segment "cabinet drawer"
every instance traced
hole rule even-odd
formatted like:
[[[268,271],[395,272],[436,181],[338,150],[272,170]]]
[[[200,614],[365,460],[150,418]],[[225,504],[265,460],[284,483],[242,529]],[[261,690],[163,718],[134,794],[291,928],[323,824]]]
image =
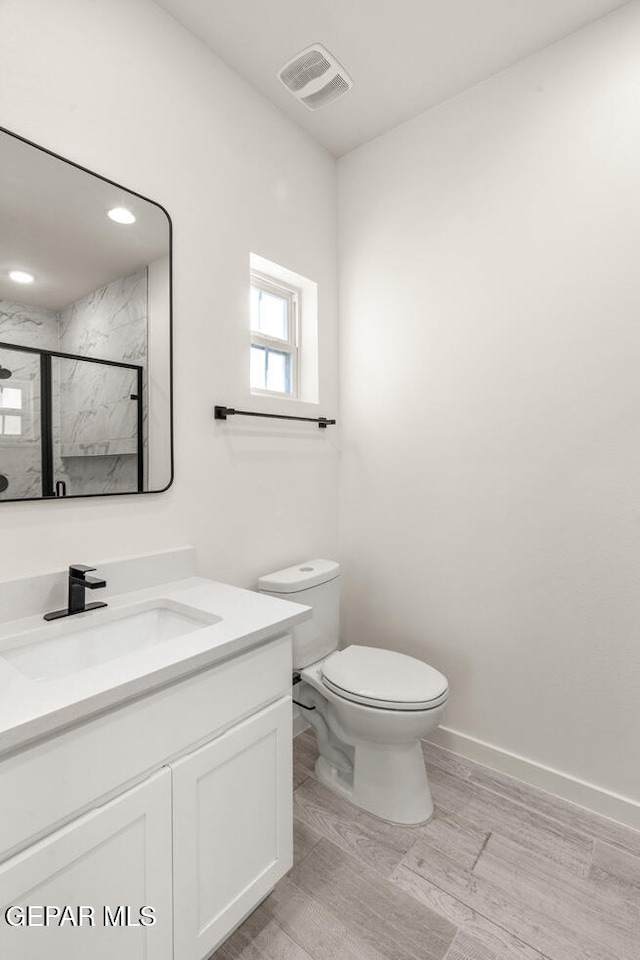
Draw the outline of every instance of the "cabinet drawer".
[[[141,779],[164,764],[205,742],[233,723],[291,692],[291,643],[289,635],[284,635],[264,645],[111,711],[40,743],[0,762],[0,795],[2,802],[0,821],[0,861],[84,811],[121,791],[123,786]]]

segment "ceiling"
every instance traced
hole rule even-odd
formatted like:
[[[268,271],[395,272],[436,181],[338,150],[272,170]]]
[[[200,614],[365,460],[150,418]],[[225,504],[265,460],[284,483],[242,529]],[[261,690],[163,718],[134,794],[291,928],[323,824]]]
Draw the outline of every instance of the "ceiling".
[[[0,131],[0,182],[4,185],[0,195],[0,299],[59,310],[103,286],[167,254],[169,247],[169,230],[167,216],[157,205],[57,158],[7,133]],[[138,219],[133,225],[125,226],[114,223],[106,217],[106,211],[116,206],[128,207]],[[36,280],[30,285],[16,284],[7,274],[15,268],[32,273]]]
[[[319,0],[154,0],[158,4],[337,157],[341,155],[615,9],[626,5],[618,0]],[[340,99],[314,112],[294,99],[275,76],[278,70],[299,51],[317,41],[327,46],[354,80],[354,88]]]

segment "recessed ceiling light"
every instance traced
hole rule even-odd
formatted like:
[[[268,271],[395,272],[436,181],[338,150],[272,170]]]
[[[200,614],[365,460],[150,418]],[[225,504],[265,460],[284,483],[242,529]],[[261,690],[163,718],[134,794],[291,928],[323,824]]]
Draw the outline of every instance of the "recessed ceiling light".
[[[122,224],[133,224],[136,220],[135,215],[129,210],[123,207],[115,207],[108,211],[107,216],[113,221]]]
[[[26,271],[16,270],[11,270],[9,274],[10,279],[17,283],[28,284],[34,282],[34,276]]]

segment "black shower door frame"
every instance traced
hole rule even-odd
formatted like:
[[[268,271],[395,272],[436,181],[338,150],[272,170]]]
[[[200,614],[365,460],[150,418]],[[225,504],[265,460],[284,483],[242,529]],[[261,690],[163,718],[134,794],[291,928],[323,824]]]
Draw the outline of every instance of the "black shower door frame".
[[[106,366],[129,369],[136,372],[137,386],[137,492],[144,492],[143,431],[143,367],[139,365],[39,348],[0,342],[0,349],[10,350],[40,355],[41,395],[40,405],[41,423],[41,456],[42,494],[43,498],[55,498],[53,459],[53,390],[52,359],[57,358],[101,364]]]

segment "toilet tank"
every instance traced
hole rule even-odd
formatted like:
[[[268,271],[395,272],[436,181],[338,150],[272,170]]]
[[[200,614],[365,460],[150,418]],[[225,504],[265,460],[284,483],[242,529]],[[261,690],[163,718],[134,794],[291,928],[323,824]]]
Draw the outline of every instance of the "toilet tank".
[[[340,568],[338,562],[316,558],[262,577],[258,581],[258,591],[292,602],[297,602],[313,608],[313,618],[293,628],[293,667],[299,670],[323,658],[339,646],[339,602]]]

